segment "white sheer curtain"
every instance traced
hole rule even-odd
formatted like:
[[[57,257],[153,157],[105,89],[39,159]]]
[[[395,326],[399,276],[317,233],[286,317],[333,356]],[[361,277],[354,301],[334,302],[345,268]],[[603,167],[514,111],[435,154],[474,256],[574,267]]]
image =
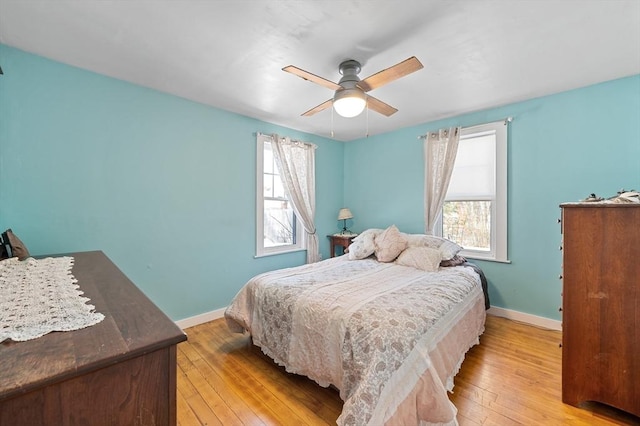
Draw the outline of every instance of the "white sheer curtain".
[[[460,135],[461,127],[452,127],[448,129],[441,129],[436,132],[430,132],[425,136],[424,147],[425,173],[425,221],[427,234],[433,234],[435,224],[442,208],[449,184],[456,156]]]
[[[307,257],[307,264],[320,261],[317,235],[314,221],[315,213],[315,153],[316,145],[294,141],[287,137],[281,139],[276,133],[272,137],[272,148],[275,160],[281,175],[284,187],[293,205],[294,212],[301,222],[305,230]]]

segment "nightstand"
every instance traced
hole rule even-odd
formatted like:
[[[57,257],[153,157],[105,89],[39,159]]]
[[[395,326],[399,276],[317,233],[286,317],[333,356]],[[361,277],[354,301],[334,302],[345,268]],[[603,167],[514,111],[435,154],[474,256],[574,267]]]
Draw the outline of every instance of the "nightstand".
[[[330,257],[335,257],[335,249],[337,245],[343,248],[343,254],[348,252],[348,247],[357,236],[357,234],[345,235],[336,234],[334,235],[330,235],[326,236],[330,239]]]

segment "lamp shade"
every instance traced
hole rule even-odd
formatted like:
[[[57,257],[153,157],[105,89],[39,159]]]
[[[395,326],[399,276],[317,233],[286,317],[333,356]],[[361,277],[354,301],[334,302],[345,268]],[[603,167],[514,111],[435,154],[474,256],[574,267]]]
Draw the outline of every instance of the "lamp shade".
[[[343,208],[339,210],[338,220],[344,220],[353,218],[353,214],[351,212],[348,208]]]
[[[350,118],[359,115],[364,109],[366,105],[366,96],[364,92],[357,88],[347,88],[338,90],[335,93],[333,101],[333,106],[336,112],[343,117]]]

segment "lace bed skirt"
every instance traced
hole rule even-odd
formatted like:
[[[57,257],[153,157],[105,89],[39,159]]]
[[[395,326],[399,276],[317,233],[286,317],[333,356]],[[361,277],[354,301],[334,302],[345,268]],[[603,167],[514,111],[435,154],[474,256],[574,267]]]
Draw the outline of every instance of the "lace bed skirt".
[[[74,257],[57,257],[53,258],[36,259],[30,258],[21,262],[16,258],[7,259],[0,262],[0,342],[9,339],[16,341],[25,341],[37,338],[53,331],[69,331],[81,329],[101,322],[104,318],[103,314],[95,312],[95,306],[86,303],[90,300],[84,296],[71,272]]]

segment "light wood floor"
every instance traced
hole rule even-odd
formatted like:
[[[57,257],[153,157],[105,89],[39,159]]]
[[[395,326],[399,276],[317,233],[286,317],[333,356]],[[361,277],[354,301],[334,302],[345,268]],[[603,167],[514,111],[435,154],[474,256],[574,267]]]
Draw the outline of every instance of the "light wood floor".
[[[214,425],[333,425],[342,410],[342,402],[335,390],[322,388],[304,377],[288,374],[250,343],[249,336],[229,333],[224,320],[217,320],[187,329],[188,341],[178,345],[178,394],[177,401],[178,423],[183,426]],[[454,392],[450,397],[458,409],[459,425],[640,425],[639,419],[601,405],[593,404],[580,409],[561,403],[561,333],[545,330],[489,315],[480,344],[469,351],[460,371],[456,377]]]

